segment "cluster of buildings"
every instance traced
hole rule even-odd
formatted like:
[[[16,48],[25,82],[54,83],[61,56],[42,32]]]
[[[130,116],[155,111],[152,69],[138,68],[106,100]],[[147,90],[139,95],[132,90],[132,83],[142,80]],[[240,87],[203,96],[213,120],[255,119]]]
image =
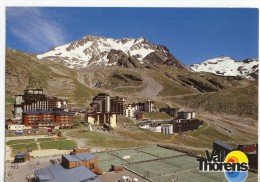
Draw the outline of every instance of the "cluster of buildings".
[[[48,127],[55,128],[65,128],[72,127],[74,123],[74,114],[68,112],[67,107],[67,101],[60,99],[56,97],[51,97],[47,96],[43,93],[43,89],[29,89],[25,90],[23,95],[15,95],[14,114],[15,119],[10,123],[8,123],[8,129],[12,130],[16,129],[35,128]],[[16,123],[12,123],[13,121],[17,121]]]
[[[86,122],[87,122],[93,125],[95,124],[103,126],[104,125],[108,126],[113,128],[117,126],[117,116],[119,115],[123,115],[124,111],[124,103],[126,99],[122,97],[112,97],[108,94],[104,93],[99,93],[98,95],[94,97],[92,103],[90,104],[92,109],[88,109],[86,113]]]
[[[9,130],[21,130],[29,128],[53,128],[57,129],[62,128],[69,128],[73,127],[75,119],[75,113],[71,112],[68,112],[68,108],[67,101],[54,97],[47,96],[43,93],[43,89],[25,89],[23,95],[15,95],[14,114],[15,118],[21,122],[16,124],[11,123],[7,126]],[[129,104],[125,104],[126,98],[117,96],[113,97],[105,93],[100,93],[94,97],[90,106],[92,106],[85,111],[85,122],[95,125],[103,126],[111,129],[117,126],[117,119],[119,114],[128,117],[134,117],[138,120],[143,118],[142,112],[152,112],[156,111],[154,101],[148,100],[148,101]],[[160,108],[160,112],[164,112],[171,116],[176,117],[176,120],[166,121],[142,121],[139,123],[139,127],[151,130],[155,132],[161,132],[167,134],[178,133],[196,129],[203,123],[195,118],[195,112],[180,112],[178,108],[165,107],[167,108]]]
[[[177,116],[176,119],[164,121],[162,120],[148,120],[139,122],[138,125],[139,127],[144,129],[148,129],[154,132],[158,132],[162,133],[167,134],[179,133],[197,129],[199,126],[203,124],[203,121],[199,120],[195,118],[195,112],[193,111],[176,111],[178,112],[171,116]]]
[[[149,101],[134,103],[130,104],[129,103],[126,107],[124,111],[124,116],[129,117],[134,117],[138,119],[141,119],[142,115],[140,114],[143,112],[152,112],[156,111],[154,104],[154,101],[148,100]]]
[[[115,96],[117,97],[112,97],[108,94],[104,93],[99,93],[98,95],[94,97],[92,103],[90,104],[92,108],[87,110],[86,114],[86,122],[90,123],[91,124],[105,125],[113,128],[117,126],[117,117],[118,115],[122,115],[128,117],[135,117],[139,114],[143,112],[151,112],[155,111],[154,104],[154,102],[149,100],[143,103],[140,102],[131,104],[125,105],[126,99],[127,98]]]
[[[168,107],[164,108],[160,108],[160,112],[164,112],[171,116],[175,117],[177,119],[167,121],[159,120],[153,121],[155,120],[144,120],[142,113],[145,112],[153,112],[157,111],[155,108],[154,101],[148,100],[148,101],[129,104],[123,104],[126,102],[126,98],[115,96],[117,97],[112,97],[108,94],[104,93],[100,93],[92,99],[91,108],[86,113],[86,122],[87,122],[93,125],[96,124],[96,125],[105,126],[113,128],[117,126],[117,119],[118,115],[122,115],[128,117],[136,118],[138,120],[142,120],[138,124],[139,128],[149,129],[154,132],[161,132],[167,134],[179,133],[191,130],[197,129],[204,122],[195,118],[195,112],[191,111],[179,111],[179,108],[174,108]]]

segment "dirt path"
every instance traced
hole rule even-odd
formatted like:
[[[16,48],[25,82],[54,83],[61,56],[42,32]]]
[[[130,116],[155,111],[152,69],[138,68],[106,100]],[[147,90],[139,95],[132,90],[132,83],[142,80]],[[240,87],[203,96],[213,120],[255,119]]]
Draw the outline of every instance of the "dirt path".
[[[29,136],[15,136],[7,137],[5,138],[6,142],[13,140],[21,140],[28,139],[32,139],[36,140],[38,138],[52,138],[56,136],[41,135],[31,135]]]
[[[7,146],[5,148],[6,150],[5,155],[5,159],[8,160],[13,160],[12,154],[12,150],[11,147]]]
[[[58,156],[65,154],[69,154],[71,150],[66,150],[50,149],[41,149],[39,150],[34,150],[31,152],[30,153],[31,156],[36,157],[52,156],[53,156],[60,155]]]
[[[155,98],[158,94],[163,88],[163,86],[157,82],[151,77],[146,74],[148,73],[143,72],[139,74],[141,75],[143,81],[146,86],[146,88],[141,91],[136,93],[136,95],[140,96],[145,97]]]
[[[67,133],[73,130],[68,130],[64,132],[63,131],[63,136],[67,138],[67,139],[71,139],[72,140],[77,144],[77,148],[88,148],[87,143],[87,139],[81,139],[75,138],[71,136],[70,137]],[[76,131],[78,130],[74,130],[72,131]]]

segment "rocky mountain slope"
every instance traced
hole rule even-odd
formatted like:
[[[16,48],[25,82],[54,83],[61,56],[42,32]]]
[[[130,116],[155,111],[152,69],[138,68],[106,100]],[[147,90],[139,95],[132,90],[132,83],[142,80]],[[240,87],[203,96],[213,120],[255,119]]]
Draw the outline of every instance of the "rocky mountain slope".
[[[163,106],[170,105],[178,107],[186,107],[208,111],[214,113],[226,113],[257,117],[256,109],[251,109],[258,107],[257,102],[252,102],[249,108],[240,106],[247,106],[250,100],[257,100],[257,90],[258,88],[257,81],[245,79],[243,77],[231,76],[220,76],[210,73],[206,73],[194,72],[186,68],[178,61],[168,67],[169,59],[165,61],[153,59],[151,61],[142,63],[139,59],[129,55],[120,50],[111,49],[107,56],[112,66],[97,65],[96,61],[91,67],[80,69],[71,69],[51,59],[47,58],[38,59],[35,55],[15,50],[8,49],[6,52],[6,93],[9,111],[15,94],[21,94],[25,88],[43,88],[47,95],[60,97],[68,100],[71,105],[76,105],[83,107],[86,103],[90,103],[94,95],[99,92],[107,92],[115,96],[115,95],[127,97],[129,103],[148,99],[155,100]],[[252,93],[248,94],[246,87],[251,88]],[[233,98],[231,108],[229,98]],[[232,93],[232,88],[237,91]]]
[[[72,42],[61,46],[56,47],[49,51],[42,54],[37,55],[37,59],[46,60],[62,63],[66,66],[70,68],[84,68],[89,67],[95,65],[103,65],[110,66],[115,65],[129,67],[140,67],[148,63],[163,64],[180,68],[187,69],[187,67],[177,60],[169,51],[165,46],[160,45],[156,45],[143,38],[144,37],[133,39],[124,38],[122,39],[116,39],[94,36],[89,35],[77,41]]]
[[[59,64],[54,63],[50,62],[43,62],[37,59],[34,55],[15,50],[8,49],[6,52],[6,96],[13,98],[15,94],[22,94],[24,89],[31,88],[43,88],[46,94],[52,96],[57,96],[63,98],[68,99],[72,102],[79,100],[80,97],[87,99],[91,99],[94,94],[96,93],[95,89],[91,89],[82,84],[77,78],[77,73],[73,70],[67,68]]]
[[[248,59],[241,61],[237,61],[229,57],[218,57],[220,58],[211,59],[203,62],[199,64],[195,64],[191,65],[191,69],[194,71],[199,72],[208,72],[223,76],[238,76],[243,77],[249,79],[258,79],[258,75],[259,65],[258,67],[259,61],[256,59]]]

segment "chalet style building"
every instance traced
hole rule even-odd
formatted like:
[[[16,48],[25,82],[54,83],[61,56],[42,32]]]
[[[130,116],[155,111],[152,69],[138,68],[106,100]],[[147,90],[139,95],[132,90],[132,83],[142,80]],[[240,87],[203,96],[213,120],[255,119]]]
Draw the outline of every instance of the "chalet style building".
[[[23,112],[22,118],[22,122],[26,127],[29,126],[33,128],[51,127],[52,128],[56,127],[61,128],[69,128],[73,126],[75,119],[73,114],[66,112],[60,109],[55,109],[51,111],[44,110],[30,111]]]
[[[60,99],[56,97],[50,97],[43,94],[43,89],[26,89],[28,90],[24,90],[24,94],[22,95],[15,95],[14,114],[15,118],[22,118],[22,113],[25,112],[29,111],[46,110],[52,110],[55,108],[67,108],[67,101]]]

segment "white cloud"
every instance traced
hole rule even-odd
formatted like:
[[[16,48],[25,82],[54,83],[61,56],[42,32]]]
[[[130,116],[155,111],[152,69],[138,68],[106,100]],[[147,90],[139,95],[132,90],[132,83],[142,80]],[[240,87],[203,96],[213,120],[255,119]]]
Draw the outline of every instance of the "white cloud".
[[[9,31],[15,36],[25,43],[25,45],[29,47],[33,50],[43,52],[41,51],[46,51],[50,49],[54,46],[62,45],[67,42],[66,37],[64,30],[63,25],[61,24],[53,18],[49,18],[47,12],[42,10],[41,8],[21,8],[7,8],[7,31]]]

